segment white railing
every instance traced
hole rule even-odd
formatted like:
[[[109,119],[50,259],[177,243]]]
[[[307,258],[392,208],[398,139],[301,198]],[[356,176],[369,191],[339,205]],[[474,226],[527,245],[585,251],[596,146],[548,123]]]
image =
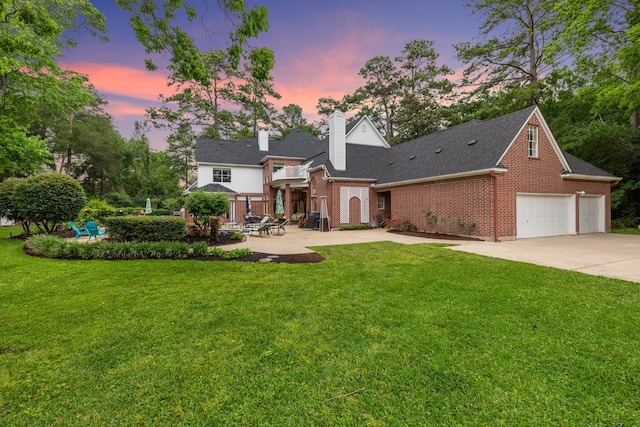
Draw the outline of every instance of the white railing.
[[[308,179],[307,165],[298,165],[296,166],[286,166],[273,173],[273,181],[288,179]]]

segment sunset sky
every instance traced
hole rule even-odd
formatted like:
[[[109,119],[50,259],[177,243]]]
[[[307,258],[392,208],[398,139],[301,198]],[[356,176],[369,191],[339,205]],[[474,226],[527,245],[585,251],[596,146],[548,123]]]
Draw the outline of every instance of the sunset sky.
[[[305,117],[310,121],[317,120],[315,105],[320,97],[330,96],[337,98],[352,92],[363,83],[358,71],[368,59],[378,55],[396,57],[407,42],[416,39],[434,40],[440,62],[458,70],[461,66],[455,59],[453,44],[470,40],[477,35],[479,23],[477,17],[459,1],[425,0],[341,0],[264,0],[256,2],[269,8],[269,32],[252,41],[250,45],[268,47],[274,51],[276,62],[273,73],[275,88],[283,97],[275,102],[277,108],[293,103],[302,106]],[[144,50],[135,38],[128,22],[128,16],[109,0],[93,0],[93,4],[105,14],[110,42],[102,43],[83,34],[78,36],[79,45],[59,61],[61,65],[86,75],[109,104],[106,110],[113,116],[116,127],[125,138],[131,137],[134,121],[144,121],[145,108],[158,105],[158,94],[169,94],[165,71],[147,72],[144,67]],[[209,0],[209,7],[206,15],[186,28],[203,50],[225,48],[226,29],[216,2]],[[166,145],[160,132],[153,132],[150,136],[152,148],[163,149]],[[191,4],[203,4],[207,2],[198,1]],[[212,36],[211,30],[221,33]]]

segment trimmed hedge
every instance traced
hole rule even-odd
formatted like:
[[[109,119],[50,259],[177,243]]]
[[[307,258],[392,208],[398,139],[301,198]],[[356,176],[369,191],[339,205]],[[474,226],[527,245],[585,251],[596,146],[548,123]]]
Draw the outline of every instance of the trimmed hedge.
[[[111,217],[105,218],[105,223],[108,229],[109,238],[116,241],[172,241],[182,239],[185,235],[186,225],[186,221],[183,217],[153,216],[126,216],[122,217]]]

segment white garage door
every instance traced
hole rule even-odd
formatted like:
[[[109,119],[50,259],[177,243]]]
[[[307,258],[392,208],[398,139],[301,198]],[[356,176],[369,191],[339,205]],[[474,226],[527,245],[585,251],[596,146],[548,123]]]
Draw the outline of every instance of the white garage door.
[[[517,238],[539,237],[560,235],[575,234],[576,227],[575,220],[575,196],[571,195],[551,195],[517,194],[516,199],[517,209],[516,213],[517,225],[517,230],[516,234]]]
[[[579,199],[579,234],[603,232],[605,231],[604,220],[604,196],[581,196]]]

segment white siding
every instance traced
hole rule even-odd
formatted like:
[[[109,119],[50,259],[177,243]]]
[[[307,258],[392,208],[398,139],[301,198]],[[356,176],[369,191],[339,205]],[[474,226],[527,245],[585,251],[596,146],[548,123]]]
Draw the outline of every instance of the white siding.
[[[259,167],[225,166],[205,165],[198,165],[198,185],[201,187],[213,182],[213,169],[218,167],[231,168],[231,182],[220,184],[236,192],[244,194],[247,193],[263,193],[263,168]]]
[[[353,128],[350,131],[346,137],[346,142],[351,144],[386,147],[390,147],[369,119],[364,118]]]

